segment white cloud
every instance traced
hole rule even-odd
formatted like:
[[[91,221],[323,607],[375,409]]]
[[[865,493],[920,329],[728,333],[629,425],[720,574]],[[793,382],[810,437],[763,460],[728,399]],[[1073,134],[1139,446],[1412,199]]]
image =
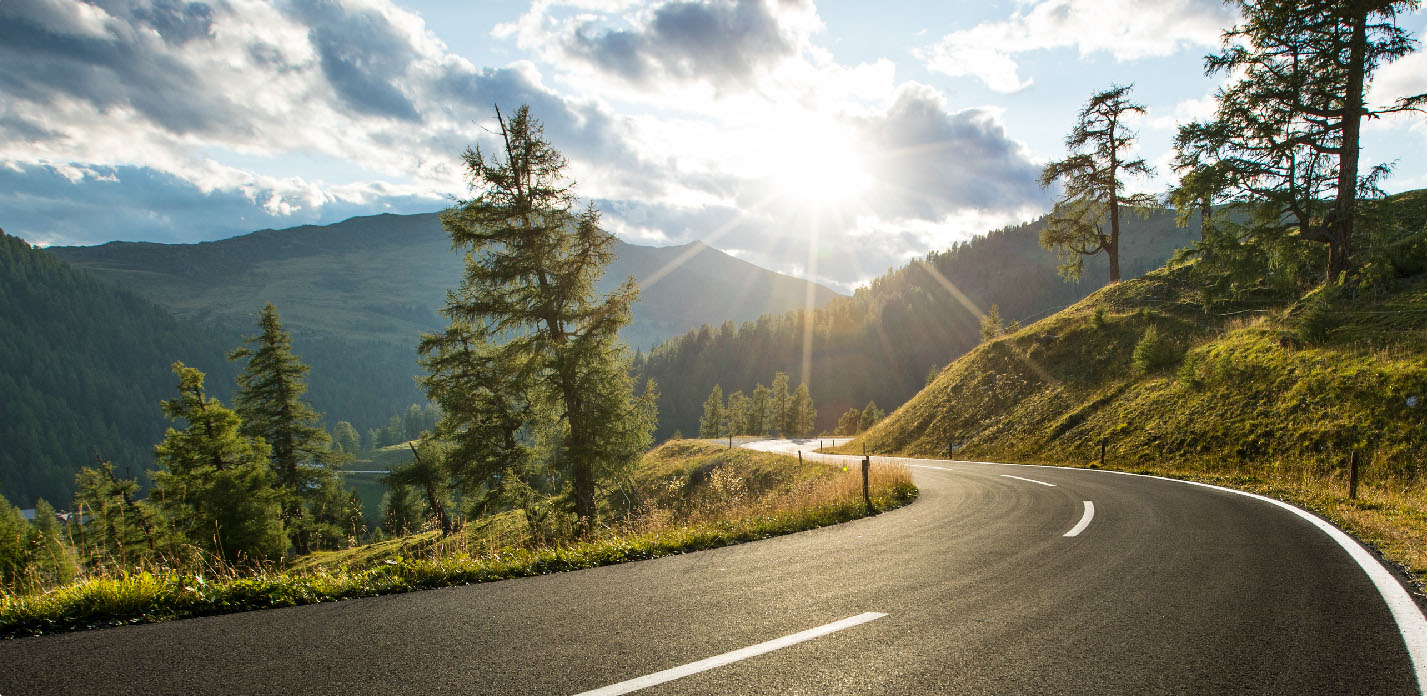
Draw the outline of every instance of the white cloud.
[[[1082,56],[1105,51],[1120,61],[1171,55],[1186,47],[1218,45],[1221,29],[1234,21],[1233,12],[1216,0],[1171,0],[1147,4],[1132,0],[1045,0],[1021,5],[1006,21],[982,23],[972,28],[947,34],[940,41],[917,52],[929,69],[953,76],[975,76],[993,90],[1008,93],[1027,88],[1032,80],[1021,77],[1015,55],[1031,51],[1075,47]]]

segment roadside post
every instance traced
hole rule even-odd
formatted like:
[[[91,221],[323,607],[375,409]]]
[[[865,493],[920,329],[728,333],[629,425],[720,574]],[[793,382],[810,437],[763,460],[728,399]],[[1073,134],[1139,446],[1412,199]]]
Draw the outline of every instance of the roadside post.
[[[862,473],[864,498],[867,514],[872,515],[874,511],[870,498],[869,484],[870,462],[870,457],[864,455],[862,462]]]
[[[1099,466],[1104,469],[1106,456],[1106,450],[1108,442],[1108,437],[1102,437],[1100,445],[1100,451]]]

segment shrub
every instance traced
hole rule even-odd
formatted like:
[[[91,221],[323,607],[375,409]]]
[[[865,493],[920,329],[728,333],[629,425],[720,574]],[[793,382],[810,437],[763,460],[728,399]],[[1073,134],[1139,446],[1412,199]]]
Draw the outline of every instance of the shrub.
[[[1137,374],[1148,374],[1177,363],[1179,352],[1173,341],[1166,337],[1161,336],[1155,326],[1151,325],[1146,330],[1142,337],[1134,347],[1132,355],[1132,362]]]

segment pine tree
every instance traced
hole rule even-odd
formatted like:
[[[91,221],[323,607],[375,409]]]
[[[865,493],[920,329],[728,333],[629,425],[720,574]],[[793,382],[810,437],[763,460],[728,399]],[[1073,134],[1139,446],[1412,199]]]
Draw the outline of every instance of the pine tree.
[[[727,414],[723,402],[722,388],[716,384],[705,402],[703,414],[700,423],[699,438],[717,438],[727,433]]]
[[[859,430],[866,430],[871,427],[884,418],[885,414],[881,409],[877,407],[874,401],[869,401],[860,414]]]
[[[381,500],[382,528],[385,533],[393,537],[399,537],[416,533],[421,527],[425,514],[425,509],[421,501],[421,497],[410,485],[388,478],[386,482],[388,489]]]
[[[312,544],[313,550],[328,550],[346,548],[365,537],[367,529],[361,498],[354,489],[343,484],[340,478],[333,476],[309,497],[308,502]]]
[[[90,520],[83,527],[81,553],[103,565],[133,566],[132,562],[144,557],[153,557],[159,553],[158,514],[151,504],[136,499],[139,486],[136,479],[121,479],[115,474],[113,463],[96,456],[98,468],[83,467],[76,476],[75,508],[80,518]]]
[[[1129,159],[1128,151],[1133,147],[1135,135],[1123,122],[1126,114],[1144,113],[1144,106],[1129,101],[1130,86],[1113,86],[1092,96],[1079,113],[1077,122],[1065,141],[1070,154],[1066,159],[1051,162],[1043,168],[1040,180],[1043,187],[1061,180],[1065,189],[1040,237],[1043,247],[1056,249],[1062,260],[1060,271],[1068,279],[1079,280],[1083,271],[1085,257],[1105,252],[1109,263],[1110,283],[1120,281],[1120,231],[1121,209],[1127,206],[1147,207],[1156,203],[1150,195],[1125,195],[1122,177],[1129,175],[1149,175],[1151,171],[1143,159]],[[1108,221],[1108,232],[1102,227]]]
[[[320,424],[321,417],[303,398],[307,388],[304,378],[310,369],[292,352],[291,336],[282,326],[274,306],[269,302],[261,312],[259,323],[262,334],[244,339],[246,345],[230,352],[230,360],[248,359],[246,367],[238,376],[235,409],[243,421],[242,432],[250,438],[262,438],[271,448],[271,466],[283,495],[283,520],[297,553],[304,554],[310,550],[314,532],[306,504],[334,477],[333,468],[341,459],[331,448],[331,440]]]
[[[841,435],[854,435],[861,431],[862,412],[855,408],[848,408],[839,419],[837,429],[837,433]]]
[[[784,436],[790,434],[792,430],[791,423],[793,414],[791,409],[792,403],[788,386],[789,380],[787,374],[781,371],[776,373],[770,388],[771,409],[773,422],[771,429],[775,435]]]
[[[727,402],[726,411],[728,422],[728,430],[730,435],[744,435],[750,433],[748,422],[748,399],[740,389],[729,395]]]
[[[980,334],[983,342],[993,340],[1003,334],[1004,329],[998,305],[992,304],[991,308],[986,314],[982,316],[980,324]]]
[[[424,499],[425,508],[436,522],[443,536],[449,536],[455,529],[452,498],[452,478],[450,474],[450,452],[446,444],[433,437],[427,437],[416,443],[407,443],[414,458],[405,464],[392,469],[386,477],[389,487],[408,486]]]
[[[11,588],[27,574],[32,558],[31,550],[35,531],[22,515],[20,510],[9,503],[4,497],[0,495],[0,584]]]
[[[809,437],[815,433],[817,412],[806,383],[800,383],[791,399],[791,411],[793,415],[791,432],[794,437]]]
[[[350,422],[344,420],[337,422],[333,428],[332,439],[339,451],[345,454],[354,455],[361,451],[361,438],[357,431]]]
[[[773,418],[773,405],[769,388],[761,384],[757,384],[749,401],[747,422],[748,426],[748,434],[759,435],[770,435],[774,429]]]
[[[1391,106],[1370,107],[1365,99],[1374,74],[1379,67],[1413,52],[1415,41],[1394,23],[1398,14],[1417,7],[1413,0],[1377,0],[1369,2],[1288,2],[1284,0],[1238,0],[1242,22],[1224,33],[1224,51],[1206,56],[1206,72],[1229,75],[1231,81],[1218,92],[1215,119],[1183,126],[1176,140],[1176,168],[1182,172],[1176,203],[1195,199],[1206,209],[1215,199],[1251,204],[1257,224],[1250,237],[1271,243],[1303,240],[1328,246],[1327,277],[1331,281],[1350,267],[1360,192],[1379,193],[1377,183],[1390,172],[1383,164],[1362,173],[1359,160],[1361,121],[1388,113],[1423,109],[1427,94],[1400,98]]]
[[[73,579],[77,572],[77,560],[74,550],[69,543],[63,527],[59,522],[55,508],[44,498],[36,500],[35,509],[32,566],[42,577],[45,584],[51,586],[67,583]]]
[[[655,416],[652,384],[636,399],[630,374],[631,354],[617,339],[617,331],[630,321],[630,307],[639,291],[632,277],[603,297],[594,288],[613,256],[614,236],[600,228],[599,215],[592,206],[577,212],[574,192],[564,176],[565,158],[544,139],[543,128],[524,105],[508,119],[497,110],[502,157],[468,149],[463,155],[474,196],[443,212],[441,218],[455,249],[466,251],[466,268],[459,288],[450,293],[442,313],[449,322],[445,332],[423,336],[420,351],[427,374],[421,385],[445,413],[439,431],[456,442],[455,456],[465,487],[490,486],[498,474],[529,475],[532,465],[569,483],[575,515],[586,532],[596,523],[596,482],[631,467],[651,441]]]
[[[203,392],[204,373],[175,361],[173,371],[179,377],[178,398],[161,402],[164,413],[171,419],[186,423],[181,431],[170,426],[163,441],[155,447],[155,459],[160,469],[150,473],[155,486],[149,498],[156,501],[171,528],[185,541],[233,562],[248,562],[281,556],[287,545],[282,524],[281,496],[268,463],[270,448],[262,439],[250,439],[242,434],[240,416]]]

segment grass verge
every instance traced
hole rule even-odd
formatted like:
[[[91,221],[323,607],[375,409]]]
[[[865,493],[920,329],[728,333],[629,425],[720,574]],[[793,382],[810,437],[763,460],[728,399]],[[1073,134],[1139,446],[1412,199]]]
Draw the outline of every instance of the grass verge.
[[[661,447],[646,457],[648,498],[637,511],[589,539],[535,546],[518,531],[518,511],[486,524],[474,524],[460,540],[443,543],[432,532],[307,559],[301,566],[251,570],[223,569],[215,576],[160,569],[89,578],[43,592],[0,595],[0,636],[38,635],[86,628],[161,621],[266,608],[293,606],[569,571],[709,549],[840,523],[866,516],[859,475],[816,465],[800,466],[791,458],[742,450],[723,451],[711,445],[687,441]],[[904,467],[874,467],[872,503],[878,513],[914,501],[917,491]],[[762,480],[763,489],[749,486],[749,480]]]

